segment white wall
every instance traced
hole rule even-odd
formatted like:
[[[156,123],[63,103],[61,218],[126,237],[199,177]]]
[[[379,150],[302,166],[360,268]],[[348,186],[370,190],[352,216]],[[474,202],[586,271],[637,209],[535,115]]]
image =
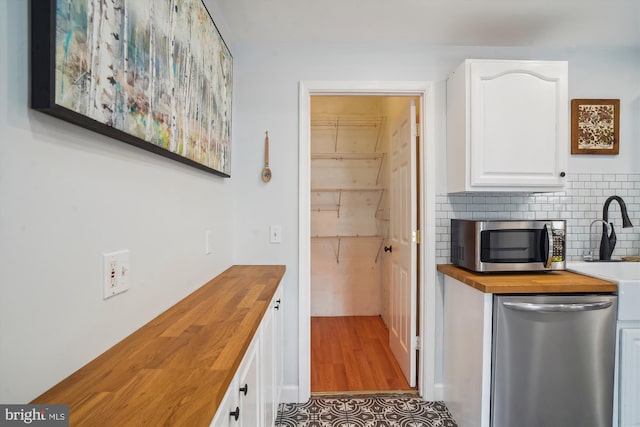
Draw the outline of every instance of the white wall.
[[[0,4],[0,403],[26,403],[59,381],[231,265],[233,248],[232,211],[232,181],[208,174],[29,109],[28,11],[30,2],[23,0],[3,0]],[[132,284],[128,292],[102,301],[102,252],[130,249]],[[212,230],[215,237],[213,254],[204,255],[206,229]],[[231,173],[240,168],[236,160]]]
[[[577,98],[588,98],[621,99],[620,141],[620,151],[618,156],[596,155],[570,155],[569,160],[569,170],[570,174],[591,173],[616,174],[640,173],[640,47],[633,49],[616,51],[603,49],[584,54],[571,51],[568,57],[569,63],[569,91],[570,99]]]
[[[603,173],[638,173],[640,154],[640,90],[638,86],[640,65],[640,49],[609,50],[460,47],[431,47],[419,45],[390,45],[310,44],[283,43],[274,45],[262,44],[237,44],[233,49],[236,83],[234,129],[234,155],[243,158],[243,171],[236,170],[234,189],[237,193],[234,212],[236,248],[234,258],[237,263],[255,262],[286,263],[288,268],[285,280],[285,301],[289,302],[285,312],[286,338],[285,383],[291,386],[298,383],[297,343],[298,259],[297,211],[298,177],[298,81],[339,80],[437,81],[436,115],[435,119],[439,165],[444,165],[444,82],[448,74],[465,58],[557,59],[569,61],[570,85],[570,98],[604,97],[621,99],[621,154],[613,158],[571,157],[569,171],[599,170]],[[260,180],[259,173],[262,166],[262,137],[268,128],[271,139],[271,164],[275,178],[266,186]],[[283,242],[279,245],[269,245],[267,237],[269,224],[283,224]],[[439,179],[436,187],[443,189],[446,183]],[[444,170],[437,170],[438,178],[446,175]]]

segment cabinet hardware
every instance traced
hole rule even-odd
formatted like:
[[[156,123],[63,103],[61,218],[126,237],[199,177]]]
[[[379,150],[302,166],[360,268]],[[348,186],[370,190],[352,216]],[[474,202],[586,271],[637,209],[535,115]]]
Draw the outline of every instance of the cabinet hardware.
[[[239,407],[236,407],[235,411],[231,411],[230,413],[230,417],[233,417],[235,421],[238,421],[240,415],[240,411]]]
[[[389,246],[385,246],[384,249],[385,252],[389,252],[392,253],[392,247],[391,245]]]
[[[560,177],[565,177],[566,175],[566,174],[563,170],[560,174]]]
[[[239,391],[243,393],[246,396],[248,392],[248,384],[245,384],[244,386],[239,389]]]

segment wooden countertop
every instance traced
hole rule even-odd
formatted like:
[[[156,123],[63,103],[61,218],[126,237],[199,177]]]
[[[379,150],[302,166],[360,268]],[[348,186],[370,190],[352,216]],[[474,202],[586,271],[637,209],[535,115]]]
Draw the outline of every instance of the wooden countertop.
[[[70,426],[208,426],[237,370],[240,363],[285,272],[285,266],[232,266],[73,374],[37,398],[31,403],[44,404],[69,404]]]
[[[441,264],[437,266],[437,270],[466,284],[482,292],[499,294],[514,293],[575,293],[598,292],[617,292],[617,283],[603,280],[567,271],[556,271],[532,273],[476,273],[454,265]]]

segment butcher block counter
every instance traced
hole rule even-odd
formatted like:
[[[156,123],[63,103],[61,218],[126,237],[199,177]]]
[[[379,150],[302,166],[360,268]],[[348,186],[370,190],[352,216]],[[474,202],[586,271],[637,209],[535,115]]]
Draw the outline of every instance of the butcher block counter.
[[[223,398],[285,272],[285,266],[245,266],[235,265],[219,275],[52,388],[34,400],[34,404],[69,404],[70,426],[208,426]]]
[[[569,293],[616,292],[618,287],[616,283],[566,271],[537,272],[527,273],[476,273],[454,265],[446,264],[441,264],[436,267],[438,271],[480,291],[484,293],[503,294],[509,293],[536,294]]]

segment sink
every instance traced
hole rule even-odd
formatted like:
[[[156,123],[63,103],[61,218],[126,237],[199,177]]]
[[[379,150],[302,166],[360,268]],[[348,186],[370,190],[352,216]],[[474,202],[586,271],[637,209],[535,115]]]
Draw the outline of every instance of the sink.
[[[567,262],[567,269],[579,273],[608,280],[617,281],[635,281],[640,282],[640,263],[636,262],[609,262],[605,261],[601,262],[585,262],[580,261],[576,262]]]
[[[615,282],[618,284],[618,320],[640,320],[640,262],[587,262],[578,261],[574,262],[567,262],[567,270],[577,273]]]

